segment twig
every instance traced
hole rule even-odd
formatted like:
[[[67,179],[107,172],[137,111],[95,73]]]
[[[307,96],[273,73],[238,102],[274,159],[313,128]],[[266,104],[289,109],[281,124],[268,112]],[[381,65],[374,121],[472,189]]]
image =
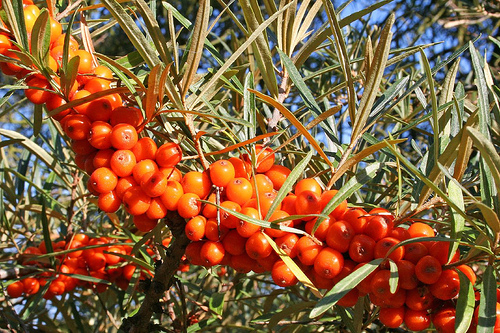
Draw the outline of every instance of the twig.
[[[174,238],[173,242],[169,246],[169,252],[164,261],[159,265],[155,271],[155,275],[138,312],[133,316],[124,320],[120,328],[122,331],[132,333],[145,333],[150,332],[150,321],[157,304],[164,294],[171,286],[174,281],[174,275],[180,263],[186,248],[190,241],[187,237],[184,231],[185,220],[176,212],[170,211],[167,216],[167,224],[171,231]]]
[[[0,270],[0,280],[9,280],[27,275],[36,271],[37,271],[37,269],[33,267],[26,267],[22,268],[13,268],[5,270],[1,269]]]
[[[433,197],[428,201],[415,209],[403,215],[398,217],[393,221],[395,227],[396,226],[405,222],[405,220],[421,212],[429,209],[435,206],[436,204],[444,202],[442,198],[438,197]]]

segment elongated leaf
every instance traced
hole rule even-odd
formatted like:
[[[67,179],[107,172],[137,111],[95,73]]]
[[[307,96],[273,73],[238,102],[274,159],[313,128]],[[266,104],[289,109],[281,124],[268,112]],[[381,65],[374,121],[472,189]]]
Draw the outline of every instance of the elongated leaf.
[[[474,289],[470,281],[465,274],[458,270],[457,269],[460,279],[460,289],[459,293],[456,307],[455,328],[456,333],[465,333],[469,329],[473,316],[474,311],[475,301]]]
[[[488,333],[492,331],[495,325],[496,319],[496,281],[494,269],[490,264],[486,269],[483,274],[483,281],[481,289],[481,295],[479,307],[479,315],[478,320],[477,333]]]
[[[314,308],[309,315],[309,318],[315,318],[319,316],[328,310],[340,300],[344,296],[351,290],[355,287],[378,267],[383,260],[384,259],[376,259],[362,266],[337,283],[317,304]]]
[[[376,97],[378,93],[385,69],[389,53],[392,37],[391,29],[395,19],[395,15],[391,14],[388,19],[380,37],[379,43],[375,51],[373,62],[371,65],[365,85],[363,95],[359,103],[359,107],[354,119],[351,119],[353,126],[351,138],[351,144],[357,141],[364,130],[365,125],[368,118]]]
[[[259,92],[255,90],[249,90],[260,98],[271,105],[279,110],[283,116],[287,118],[297,129],[300,133],[306,137],[309,142],[313,147],[322,157],[325,163],[332,166],[332,164],[328,157],[321,148],[315,139],[302,124],[287,108],[280,103],[274,99]]]
[[[268,221],[269,219],[276,209],[281,203],[283,199],[287,196],[289,192],[291,192],[297,180],[301,176],[303,172],[307,167],[309,162],[312,157],[312,151],[309,152],[293,169],[287,178],[278,192],[264,219],[264,220]]]
[[[348,100],[348,111],[352,123],[355,124],[357,100],[356,96],[357,94],[355,89],[349,60],[349,56],[340,25],[332,3],[330,0],[322,0],[324,5],[335,40],[334,46],[342,69],[342,72],[346,81]]]
[[[392,294],[396,293],[398,287],[399,279],[398,268],[395,262],[391,260],[389,260],[390,268],[390,280],[389,278],[390,293]],[[390,253],[386,254],[389,255],[389,254]]]
[[[451,218],[451,232],[450,237],[456,239],[460,239],[462,231],[464,230],[465,220],[458,212],[452,211]],[[448,184],[448,193],[450,200],[454,202],[462,211],[465,211],[465,208],[463,196],[461,188],[456,185],[452,180]],[[452,257],[458,248],[459,243],[455,242],[450,244],[450,248],[449,252],[448,263],[452,258]]]
[[[440,153],[442,153],[441,148],[440,139],[439,116],[438,111],[437,98],[436,93],[434,87],[434,80],[432,76],[432,73],[429,62],[423,50],[420,51],[424,70],[426,74],[427,82],[429,89],[431,97],[431,105],[432,107],[431,112],[432,116],[432,120],[431,124],[433,129],[433,143],[432,145],[434,157],[433,161],[436,163],[439,159]],[[428,171],[433,166],[429,163],[427,166]]]

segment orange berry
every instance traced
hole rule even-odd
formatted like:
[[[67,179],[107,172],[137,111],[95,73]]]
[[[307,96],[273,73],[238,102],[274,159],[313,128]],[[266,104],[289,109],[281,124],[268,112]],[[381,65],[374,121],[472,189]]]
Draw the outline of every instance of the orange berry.
[[[297,198],[295,204],[295,208],[298,215],[307,215],[301,219],[308,221],[315,218],[315,216],[309,216],[313,214],[317,214],[321,213],[320,199],[320,195],[315,192],[309,190],[305,190],[297,194]]]
[[[233,230],[229,230],[222,240],[222,243],[226,252],[232,255],[240,255],[244,253],[245,253],[245,248],[246,238],[241,236],[235,229],[231,229]]]
[[[289,215],[288,213],[282,210],[275,210],[269,219],[269,222],[273,222],[273,224],[278,224],[281,226],[290,226],[293,222],[290,220],[285,221],[277,223],[274,222],[274,221],[283,219],[288,217]],[[270,236],[270,237],[275,238],[281,237],[287,234],[287,232],[279,229],[269,228],[265,228],[264,232]]]
[[[182,179],[181,183],[183,187],[184,193],[193,193],[199,196],[199,198],[203,199],[207,198],[211,190],[212,184],[209,177],[206,172],[191,171],[186,173]]]
[[[317,244],[310,238],[306,236],[302,236],[298,241],[296,245],[297,251],[297,256],[302,264],[309,266],[313,265],[316,258],[319,253],[322,249],[321,245]]]
[[[252,235],[262,229],[261,228],[261,227],[257,225],[240,219],[236,227],[237,232],[242,236],[246,238],[250,237]],[[255,219],[259,219],[259,215],[258,211],[254,208],[250,207],[244,207],[246,208],[242,208],[240,212],[245,215]]]
[[[371,261],[374,257],[374,250],[376,243],[371,237],[362,234],[358,234],[353,237],[349,246],[349,255],[352,260],[359,263],[367,262]]]
[[[381,308],[379,314],[379,319],[381,323],[385,326],[389,328],[397,328],[403,324],[405,311],[405,306],[400,306],[402,307],[394,308]]]
[[[315,225],[317,222],[317,218],[310,220],[305,224],[305,231],[321,241],[325,241],[327,236],[328,231],[331,224],[333,224],[332,220],[329,218],[327,218],[321,222],[313,234],[313,229]]]
[[[376,241],[386,237],[390,229],[392,229],[392,225],[389,225],[387,220],[381,216],[373,216],[368,218],[367,222],[363,231],[363,233],[369,236]]]
[[[90,80],[84,85],[84,89],[90,92],[90,93],[94,93],[102,91],[109,90],[110,88],[110,81],[102,78],[95,78]]]
[[[385,237],[378,241],[374,249],[374,258],[384,258],[390,250],[400,242],[399,240],[392,237]],[[397,263],[398,261],[402,260],[405,254],[403,246],[399,246],[391,252],[391,254],[387,257]]]
[[[249,175],[251,172],[251,164],[239,158],[235,157],[230,157],[229,161],[233,166],[235,170],[235,177],[238,178],[244,178],[248,180],[250,178]]]
[[[133,219],[134,224],[137,228],[138,229],[143,232],[148,232],[150,231],[157,225],[158,221],[157,219],[150,219],[146,214],[143,214],[139,215],[135,215]]]
[[[92,161],[93,167],[96,169],[102,167],[112,168],[111,167],[111,159],[115,151],[111,149],[104,149],[102,150],[98,150],[94,156],[93,155]]]
[[[180,216],[184,218],[191,218],[199,214],[201,210],[200,198],[197,194],[193,193],[185,193],[178,199],[178,205],[177,210]]]
[[[88,117],[84,115],[80,114],[68,114],[64,119],[64,131],[71,139],[76,140],[83,140],[88,138],[91,127],[91,123]]]
[[[264,173],[270,169],[274,165],[275,157],[274,151],[269,147],[265,147],[261,144],[255,145],[256,162],[255,164],[257,173]],[[250,158],[248,154],[244,154],[243,157],[246,161],[246,162],[250,163]]]
[[[276,239],[275,240],[277,247],[284,251],[290,258],[295,258],[297,255],[297,250],[296,245],[299,239],[299,238],[296,234],[290,233],[288,233]]]
[[[229,161],[225,160],[219,160],[212,163],[209,168],[209,172],[211,181],[215,186],[222,187],[226,187],[230,181],[234,179],[235,175],[235,171],[233,165]]]
[[[354,230],[350,224],[345,221],[340,220],[331,224],[328,229],[326,237],[326,242],[328,246],[340,252],[344,253],[348,251],[350,243],[355,234]]]
[[[138,162],[147,159],[155,160],[155,158],[157,150],[157,146],[154,140],[148,137],[142,137],[144,138],[140,138],[136,144],[131,150],[134,154]]]
[[[79,56],[78,74],[85,74],[92,73],[94,68],[93,64],[93,60],[92,56],[88,51],[84,50],[76,50],[73,57],[78,56]]]
[[[423,243],[419,242],[414,242],[416,243],[412,243],[405,245],[405,254],[404,259],[407,260],[411,261],[412,263],[416,264],[420,259],[428,254],[428,250],[426,246]]]
[[[275,190],[279,190],[282,186],[291,172],[292,171],[288,168],[284,166],[275,164],[267,171],[266,170],[265,174],[271,181]]]
[[[177,165],[181,161],[182,157],[182,150],[178,144],[172,142],[168,142],[160,146],[156,152],[156,161],[160,167],[173,167]]]
[[[205,231],[205,237],[209,240],[214,241],[218,241],[224,238],[227,233],[229,232],[229,228],[226,227],[222,225],[218,225],[217,220],[215,219],[208,219],[206,224]]]
[[[167,209],[171,211],[176,211],[178,207],[178,203],[180,198],[184,193],[182,186],[178,181],[173,180],[169,180],[165,191],[160,197],[160,198]]]
[[[100,194],[98,200],[98,205],[101,210],[107,213],[113,213],[117,211],[120,207],[121,205],[121,201],[118,197],[115,191],[111,191],[109,192]]]
[[[343,220],[349,223],[353,228],[356,234],[364,233],[363,232],[367,222],[367,216],[366,218],[367,213],[364,209],[360,208],[351,208],[346,211],[342,217],[342,221]]]
[[[306,178],[301,180],[296,184],[294,193],[298,196],[301,193],[305,191],[310,191],[316,193],[320,197],[322,193],[322,189],[319,183],[313,178]]]
[[[234,202],[228,200],[221,203],[220,206],[226,210],[221,209],[220,212],[220,224],[233,229],[237,227],[239,223],[239,219],[235,216],[230,213],[231,211],[240,212],[242,207],[238,204]]]
[[[112,128],[107,122],[101,121],[94,121],[91,125],[88,139],[91,145],[96,148],[102,150],[111,148],[111,144]]]
[[[130,188],[138,185],[137,183],[132,176],[126,176],[128,177],[123,177],[118,180],[117,185],[115,189],[117,196],[121,199],[123,198],[123,194]]]
[[[278,285],[282,287],[289,287],[295,285],[298,281],[293,273],[290,269],[282,260],[277,260],[274,264],[272,268],[271,275],[274,282]]]
[[[16,281],[8,285],[6,290],[10,298],[16,298],[21,297],[24,291],[24,286],[22,282],[20,281]]]
[[[29,88],[24,91],[26,96],[28,100],[35,104],[42,104],[46,103],[53,94],[51,85],[49,83],[45,78],[37,75],[33,75],[26,80],[26,84]]]
[[[434,237],[435,233],[433,229],[428,225],[424,223],[420,222],[413,222],[408,229],[411,238],[422,237]]]
[[[134,154],[129,150],[116,150],[113,154],[110,160],[110,165],[112,170],[120,177],[126,177],[131,175],[134,167],[136,164],[136,159]]]
[[[39,282],[36,278],[30,277],[29,277],[22,280],[21,281],[23,285],[24,291],[24,292],[27,296],[35,294],[39,291],[40,287],[40,283]]]
[[[111,79],[113,78],[113,74],[111,70],[105,66],[99,65],[94,70],[94,74],[98,77],[102,78]]]
[[[412,331],[421,331],[427,329],[430,325],[430,317],[426,310],[417,311],[410,309],[406,309],[404,317],[404,322],[407,328]]]
[[[140,185],[144,192],[151,197],[158,197],[163,194],[166,190],[168,185],[168,181],[162,172],[158,171],[152,171],[143,175],[141,179]]]
[[[151,201],[151,197],[146,194],[139,186],[134,186],[125,191],[123,195],[122,201],[128,213],[132,215],[138,215],[145,214],[149,208]]]
[[[135,180],[139,185],[141,181],[143,176],[147,173],[154,171],[158,171],[159,170],[155,160],[146,159],[136,163],[137,164],[133,167],[132,174]]]
[[[156,198],[151,198],[151,202],[150,206],[147,211],[146,214],[150,219],[161,219],[165,217],[167,213],[167,209],[160,198],[158,197],[154,197]]]
[[[205,230],[207,221],[205,217],[200,215],[197,215],[189,220],[186,224],[185,227],[185,232],[188,238],[193,241],[198,241],[202,239],[205,235]]]
[[[110,101],[105,97],[101,97],[88,102],[86,111],[86,115],[93,121],[100,121],[109,122],[110,117],[113,107]]]
[[[242,177],[234,178],[228,182],[227,187],[226,185],[225,193],[228,199],[242,205],[251,199],[253,190],[252,185],[249,180]]]
[[[256,197],[258,193],[259,195],[263,193],[271,192],[274,190],[274,186],[271,180],[266,175],[262,174],[258,174],[254,176],[256,177],[250,179],[250,183],[251,183],[253,188],[252,191],[252,197]]]
[[[270,255],[273,250],[270,244],[267,239],[262,232],[258,232],[249,237],[245,245],[246,252],[250,258],[257,259],[266,257]]]
[[[132,126],[128,124],[116,124],[113,128],[111,135],[111,142],[112,146],[116,149],[132,149],[138,141],[138,137],[136,129]]]
[[[432,256],[428,255],[420,259],[417,263],[415,267],[415,273],[418,279],[422,282],[426,284],[432,284],[438,281],[440,276],[442,272],[442,268],[440,262]]]
[[[430,286],[429,288],[433,296],[438,299],[443,300],[449,300],[455,297],[458,293],[460,289],[460,281],[458,273],[452,269],[446,269],[442,271],[442,272],[437,281]]]
[[[220,263],[223,259],[225,254],[225,250],[223,246],[220,242],[206,241],[203,245],[200,250],[200,258],[203,265],[207,267],[211,267]]]
[[[344,259],[341,253],[336,250],[326,247],[319,252],[314,261],[314,269],[317,274],[325,278],[333,278],[339,274],[342,269],[344,265]]]
[[[93,187],[97,192],[102,193],[106,193],[111,191],[115,189],[118,180],[116,175],[111,169],[104,167],[95,170],[90,177],[90,181]]]

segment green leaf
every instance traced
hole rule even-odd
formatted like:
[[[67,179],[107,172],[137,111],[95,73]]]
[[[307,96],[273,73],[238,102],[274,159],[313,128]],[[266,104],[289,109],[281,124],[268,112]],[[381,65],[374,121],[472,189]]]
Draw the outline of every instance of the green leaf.
[[[390,280],[389,278],[390,293],[392,294],[396,293],[398,286],[399,279],[398,268],[395,262],[391,260],[389,260],[390,268]]]
[[[451,230],[450,237],[456,239],[460,239],[462,231],[464,230],[465,220],[462,215],[452,209],[451,220]],[[465,211],[464,199],[461,188],[457,186],[455,182],[451,181],[448,184],[448,193],[450,201],[454,202],[456,206],[460,208],[461,211]],[[458,242],[452,242],[450,247],[448,261],[449,262],[458,248]]]
[[[246,136],[243,140],[248,140],[254,138],[256,134],[257,127],[256,112],[256,104],[255,95],[250,92],[249,89],[254,89],[254,77],[252,72],[250,72],[245,76],[243,95],[244,106],[243,107],[243,119],[251,125],[246,128]]]
[[[50,41],[50,27],[49,14],[46,9],[42,9],[39,15],[34,24],[31,37],[31,52],[38,64],[41,65],[40,68],[44,68],[47,66],[49,53]]]
[[[211,296],[209,300],[209,306],[212,311],[219,315],[223,315],[224,302],[224,298],[226,294],[227,293],[216,292],[211,295]]]
[[[478,320],[477,333],[488,333],[492,332],[495,325],[496,319],[496,305],[497,301],[496,296],[496,280],[494,268],[489,264],[483,274],[483,281],[481,289],[481,295],[479,307],[479,315]]]
[[[378,268],[378,266],[382,263],[383,259],[376,259],[362,266],[337,283],[317,304],[313,309],[309,315],[309,318],[315,318],[319,316],[328,310],[340,300],[344,296],[351,290],[354,288],[371,273]]]
[[[290,174],[287,178],[278,192],[275,199],[270,208],[264,219],[264,220],[268,221],[271,216],[279,205],[280,205],[283,200],[293,188],[297,180],[301,176],[303,172],[307,167],[309,162],[312,157],[312,151],[311,150],[293,169]]]
[[[470,281],[465,274],[458,270],[457,269],[460,279],[460,289],[458,297],[456,306],[456,310],[455,327],[456,333],[466,333],[471,323],[473,316],[475,304],[475,300],[474,289]]]

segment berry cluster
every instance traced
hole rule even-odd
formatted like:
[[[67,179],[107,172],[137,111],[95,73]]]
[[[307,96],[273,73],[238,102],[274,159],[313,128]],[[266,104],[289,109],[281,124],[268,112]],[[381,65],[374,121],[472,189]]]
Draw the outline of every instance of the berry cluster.
[[[69,250],[55,256],[57,264],[53,268],[47,259],[36,260],[36,256],[47,254],[47,250],[45,242],[40,243],[38,247],[30,246],[24,252],[24,259],[23,265],[43,271],[10,284],[7,288],[7,292],[11,298],[19,297],[23,295],[27,296],[35,294],[48,283],[44,298],[50,299],[57,295],[72,291],[78,286],[85,288],[95,287],[96,292],[103,292],[108,288],[108,284],[89,282],[84,277],[90,277],[114,283],[123,290],[127,288],[137,266],[133,264],[128,264],[121,255],[131,255],[132,246],[120,244],[115,239],[104,237],[92,238],[85,234],[75,234],[71,239],[52,243],[54,253]],[[141,275],[145,275],[146,271],[141,271]]]

